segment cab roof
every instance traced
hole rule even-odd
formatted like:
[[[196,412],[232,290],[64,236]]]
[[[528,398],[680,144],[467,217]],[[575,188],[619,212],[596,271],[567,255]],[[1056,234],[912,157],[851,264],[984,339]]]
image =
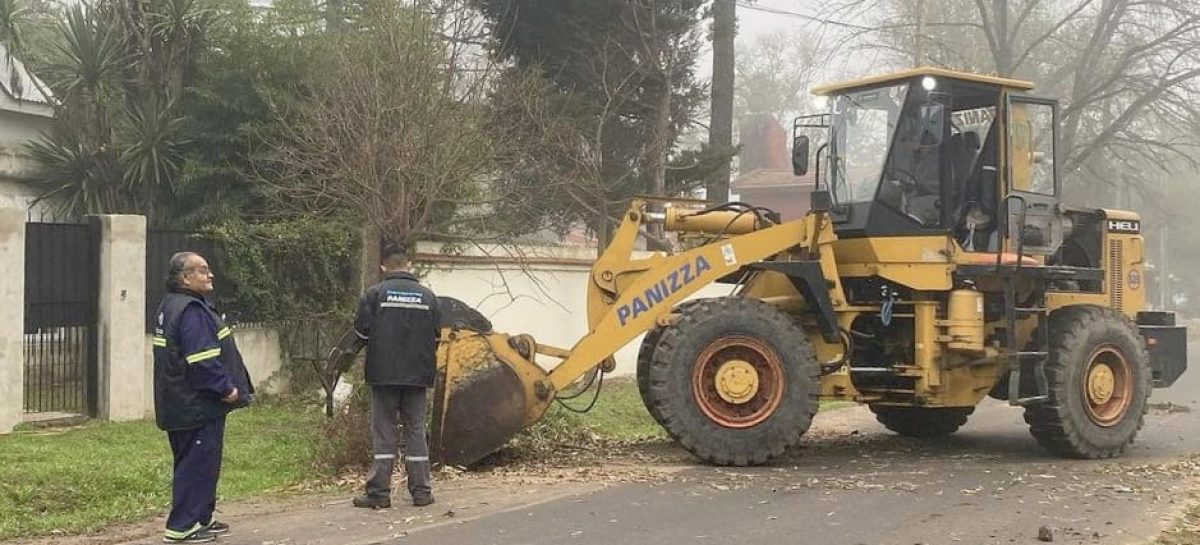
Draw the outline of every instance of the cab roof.
[[[874,76],[819,86],[812,90],[812,94],[822,96],[853,89],[873,86],[890,82],[906,80],[916,77],[925,76],[941,77],[979,83],[1008,88],[1014,90],[1027,91],[1033,89],[1034,84],[1027,81],[978,74],[928,66],[924,66],[915,68]]]

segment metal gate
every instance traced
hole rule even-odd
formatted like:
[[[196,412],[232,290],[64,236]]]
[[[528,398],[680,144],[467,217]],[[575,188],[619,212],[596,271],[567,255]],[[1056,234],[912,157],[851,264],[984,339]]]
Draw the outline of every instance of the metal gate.
[[[96,349],[96,332],[98,289],[98,238],[93,225],[57,223],[27,223],[26,228],[24,376],[24,412],[29,413],[47,413],[64,416],[80,415],[95,416],[97,412],[97,389],[98,367]]]

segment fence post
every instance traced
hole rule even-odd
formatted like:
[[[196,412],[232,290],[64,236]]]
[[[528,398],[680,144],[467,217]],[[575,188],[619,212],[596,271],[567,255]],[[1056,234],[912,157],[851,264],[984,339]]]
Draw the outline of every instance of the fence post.
[[[6,310],[0,314],[0,434],[10,432],[22,420],[24,405],[24,368],[23,345],[24,336],[25,232],[26,212],[20,209],[0,208],[0,263],[4,264],[0,269],[0,307]]]
[[[97,359],[99,366],[98,408],[100,418],[111,420],[137,420],[145,416],[145,331],[145,281],[146,221],[145,216],[127,215],[102,215],[92,217],[92,221],[97,225],[100,244],[99,258],[98,331]]]

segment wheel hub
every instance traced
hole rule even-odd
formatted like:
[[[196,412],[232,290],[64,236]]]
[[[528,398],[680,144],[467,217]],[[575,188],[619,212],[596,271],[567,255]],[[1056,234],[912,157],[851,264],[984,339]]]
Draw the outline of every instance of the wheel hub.
[[[1102,405],[1108,402],[1112,397],[1114,392],[1115,380],[1114,374],[1111,367],[1103,363],[1097,363],[1089,373],[1087,381],[1087,390],[1091,403],[1098,405]]]
[[[784,396],[785,378],[782,360],[771,346],[759,339],[747,336],[730,336],[714,340],[699,355],[694,365],[692,380],[694,398],[701,411],[713,422],[726,428],[741,429],[755,426],[767,420],[776,412]]]
[[[718,395],[727,402],[735,404],[744,404],[751,400],[759,389],[759,379],[758,374],[750,363],[742,360],[730,360],[721,365],[717,372],[716,386]]]
[[[1134,380],[1130,363],[1121,350],[1114,345],[1104,345],[1094,350],[1082,378],[1082,389],[1088,417],[1096,424],[1103,427],[1112,427],[1122,422],[1132,403],[1134,395]]]

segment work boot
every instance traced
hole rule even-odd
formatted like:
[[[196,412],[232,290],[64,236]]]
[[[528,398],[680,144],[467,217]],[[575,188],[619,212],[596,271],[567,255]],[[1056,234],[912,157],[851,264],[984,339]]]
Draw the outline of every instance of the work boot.
[[[354,498],[352,503],[354,507],[360,508],[383,509],[391,508],[390,498],[386,497],[373,496],[365,494]]]
[[[413,495],[412,505],[419,507],[426,506],[434,503],[435,501],[433,495],[430,493],[419,493]]]
[[[198,543],[211,542],[217,539],[216,535],[201,529],[186,534],[169,531],[163,538],[163,543]]]
[[[204,531],[218,536],[227,535],[230,533],[230,526],[226,523],[214,520],[204,527]]]

